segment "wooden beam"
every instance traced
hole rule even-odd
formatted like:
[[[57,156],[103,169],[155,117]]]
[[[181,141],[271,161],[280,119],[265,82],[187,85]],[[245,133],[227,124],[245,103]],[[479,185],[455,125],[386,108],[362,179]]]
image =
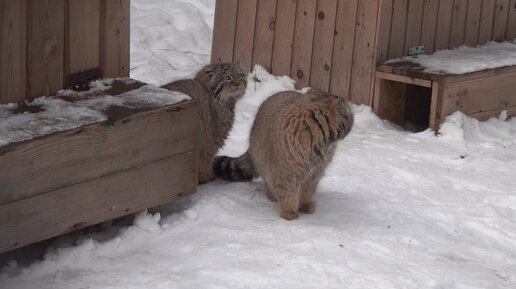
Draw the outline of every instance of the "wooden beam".
[[[100,66],[103,77],[129,77],[130,67],[130,0],[101,0],[101,4],[100,11],[101,15],[100,22]]]

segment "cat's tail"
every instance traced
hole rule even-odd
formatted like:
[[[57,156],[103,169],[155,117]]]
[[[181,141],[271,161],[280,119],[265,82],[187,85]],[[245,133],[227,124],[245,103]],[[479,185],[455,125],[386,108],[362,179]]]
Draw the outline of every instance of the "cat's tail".
[[[246,153],[237,158],[233,158],[225,156],[218,156],[214,159],[213,166],[213,170],[216,176],[227,181],[236,182],[252,181],[256,172],[248,151]]]

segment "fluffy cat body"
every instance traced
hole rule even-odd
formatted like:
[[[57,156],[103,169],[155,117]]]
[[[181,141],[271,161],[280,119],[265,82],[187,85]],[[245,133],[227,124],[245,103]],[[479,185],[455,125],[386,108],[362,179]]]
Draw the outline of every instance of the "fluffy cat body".
[[[353,125],[354,118],[349,104],[344,99],[312,89],[305,95],[292,91],[280,92],[267,99],[260,107],[253,125],[250,137],[250,146],[247,152],[238,158],[216,157],[214,164],[214,172],[221,178],[232,181],[248,181],[258,176],[263,177],[269,199],[280,202],[282,218],[289,220],[297,218],[299,212],[312,214],[315,208],[312,198],[315,192],[317,185],[334,154],[337,142],[345,137],[350,131]]]
[[[234,120],[234,108],[237,100],[245,94],[247,73],[237,64],[223,63],[208,65],[198,72],[195,78],[176,81],[162,87],[174,91],[178,91],[188,95],[197,102],[199,125],[198,138],[198,183],[202,184],[214,179],[214,174],[212,168],[213,159],[219,148],[223,146]]]

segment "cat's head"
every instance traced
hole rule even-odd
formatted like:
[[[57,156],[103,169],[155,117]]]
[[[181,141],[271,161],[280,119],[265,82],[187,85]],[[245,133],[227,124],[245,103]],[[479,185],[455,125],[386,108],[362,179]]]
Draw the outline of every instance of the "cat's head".
[[[212,91],[212,95],[218,100],[239,100],[245,93],[247,82],[247,73],[241,65],[230,63],[219,63],[217,64],[211,64],[204,67],[198,74],[196,78],[198,80],[204,82],[205,86]]]

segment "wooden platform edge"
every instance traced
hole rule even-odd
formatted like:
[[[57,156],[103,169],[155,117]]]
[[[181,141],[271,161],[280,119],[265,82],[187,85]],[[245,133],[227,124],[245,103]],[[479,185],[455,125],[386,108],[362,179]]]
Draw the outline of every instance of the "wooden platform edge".
[[[194,193],[197,187],[197,156],[196,151],[190,151],[127,170],[98,178],[18,201],[0,205],[0,252],[11,250],[36,242],[135,212],[165,204]]]

